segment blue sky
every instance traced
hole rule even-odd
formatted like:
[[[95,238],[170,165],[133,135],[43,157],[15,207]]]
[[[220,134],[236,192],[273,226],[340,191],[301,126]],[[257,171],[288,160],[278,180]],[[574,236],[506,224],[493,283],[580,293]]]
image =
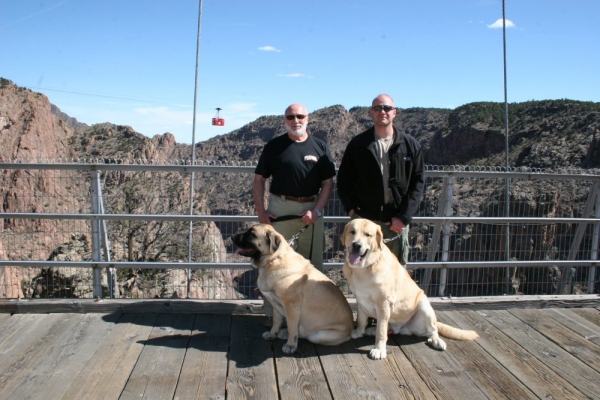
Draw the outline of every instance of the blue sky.
[[[496,27],[502,16],[502,0],[425,0],[421,1],[321,0],[292,1],[278,0],[203,0],[196,126],[196,142],[229,132],[265,115],[281,115],[289,103],[303,102],[310,112],[330,105],[365,106],[379,93],[390,93],[400,108],[419,107],[454,108],[473,101],[504,101],[502,29]],[[179,143],[192,143],[192,131],[199,0],[0,0],[0,76],[42,93],[67,114],[87,124],[106,122],[129,125],[147,137],[172,132]],[[508,101],[513,102],[562,98],[600,102],[600,0],[506,0]],[[209,124],[217,106],[223,109],[226,127],[214,127]]]

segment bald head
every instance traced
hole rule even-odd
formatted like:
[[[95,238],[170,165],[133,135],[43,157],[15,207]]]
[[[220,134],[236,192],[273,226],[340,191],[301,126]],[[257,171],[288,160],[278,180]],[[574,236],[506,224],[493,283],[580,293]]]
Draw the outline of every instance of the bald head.
[[[394,101],[391,96],[390,96],[386,94],[381,94],[374,98],[372,102],[372,106],[375,105],[388,105],[395,106]]]
[[[287,107],[285,111],[285,115],[292,114],[297,114],[308,115],[307,111],[304,105],[303,105],[299,103],[294,103]]]
[[[370,111],[370,115],[373,120],[375,128],[375,133],[382,138],[389,138],[394,132],[393,122],[397,112],[393,99],[388,94],[381,94],[373,99]]]

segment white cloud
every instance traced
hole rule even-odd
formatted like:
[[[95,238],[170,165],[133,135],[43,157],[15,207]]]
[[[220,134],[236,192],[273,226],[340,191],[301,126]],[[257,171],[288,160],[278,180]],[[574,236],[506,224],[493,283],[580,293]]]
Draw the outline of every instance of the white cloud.
[[[277,76],[281,77],[290,78],[301,78],[305,76],[303,73],[293,73],[289,74],[278,74]]]
[[[276,47],[267,45],[269,46],[263,46],[258,48],[258,50],[270,52],[281,52],[281,50],[276,48]]]
[[[500,18],[493,23],[494,24],[488,25],[487,26],[488,28],[493,29],[502,29],[503,27],[503,22],[502,18]],[[510,20],[506,19],[505,21],[506,28],[514,28],[515,26],[515,24]]]

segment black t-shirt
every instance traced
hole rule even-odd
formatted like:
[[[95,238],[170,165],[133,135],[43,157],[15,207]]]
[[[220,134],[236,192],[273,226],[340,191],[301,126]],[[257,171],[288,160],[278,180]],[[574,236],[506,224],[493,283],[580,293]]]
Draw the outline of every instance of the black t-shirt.
[[[284,134],[269,141],[264,148],[254,173],[267,178],[273,176],[270,187],[270,193],[299,197],[309,197],[317,194],[321,187],[322,181],[326,180],[335,176],[335,166],[328,147],[325,142],[310,135],[304,142],[296,142],[289,138],[288,134]]]

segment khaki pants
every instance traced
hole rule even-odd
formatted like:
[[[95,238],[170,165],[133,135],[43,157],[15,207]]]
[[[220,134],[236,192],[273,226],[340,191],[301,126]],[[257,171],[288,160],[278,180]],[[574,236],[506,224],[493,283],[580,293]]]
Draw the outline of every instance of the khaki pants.
[[[318,218],[316,222],[308,227],[298,238],[295,243],[297,252],[307,259],[310,260],[314,267],[323,272],[324,225],[323,218]],[[290,200],[286,200],[276,196],[270,195],[269,200],[268,211],[276,216],[297,215],[314,208],[316,202],[300,203]],[[273,221],[272,226],[288,241],[306,225],[298,218],[280,222]],[[273,311],[271,304],[265,300],[264,303],[264,309],[265,315],[272,316]]]

